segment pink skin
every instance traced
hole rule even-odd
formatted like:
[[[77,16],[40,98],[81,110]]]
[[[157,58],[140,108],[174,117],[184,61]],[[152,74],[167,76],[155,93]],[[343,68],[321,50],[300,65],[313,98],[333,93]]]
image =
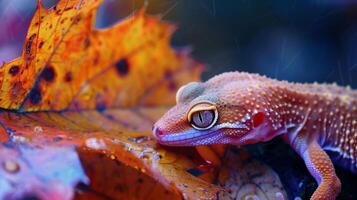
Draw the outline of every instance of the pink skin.
[[[154,125],[153,134],[159,143],[170,146],[192,146],[218,144],[230,144],[239,146],[261,142],[268,141],[275,137],[280,136],[303,158],[308,169],[319,185],[311,199],[334,199],[340,191],[340,182],[335,172],[332,162],[324,150],[331,151],[340,154],[337,164],[341,164],[353,172],[357,170],[357,91],[333,85],[303,84],[297,84],[274,80],[254,74],[231,72],[217,76],[203,83],[191,83],[181,88],[177,94],[177,105],[172,108],[159,120]],[[204,130],[197,129],[197,124],[210,118],[205,118],[203,114],[197,115],[207,108],[212,113],[217,112],[218,120],[212,121],[211,126]],[[192,117],[195,113],[195,122]]]

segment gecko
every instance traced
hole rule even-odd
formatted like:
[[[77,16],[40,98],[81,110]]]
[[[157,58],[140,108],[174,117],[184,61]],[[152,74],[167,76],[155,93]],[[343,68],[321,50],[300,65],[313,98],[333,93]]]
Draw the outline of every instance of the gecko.
[[[239,147],[245,145],[268,141],[276,137],[280,137],[292,147],[303,160],[309,172],[319,185],[312,195],[311,200],[324,199],[335,199],[341,190],[341,183],[334,169],[334,164],[347,168],[353,173],[357,173],[357,90],[332,84],[304,83],[292,83],[285,81],[281,81],[256,74],[241,72],[227,72],[216,76],[204,82],[192,82],[181,87],[176,94],[176,105],[166,112],[153,126],[153,135],[159,144],[171,146],[188,146],[207,147],[207,145],[234,145]]]

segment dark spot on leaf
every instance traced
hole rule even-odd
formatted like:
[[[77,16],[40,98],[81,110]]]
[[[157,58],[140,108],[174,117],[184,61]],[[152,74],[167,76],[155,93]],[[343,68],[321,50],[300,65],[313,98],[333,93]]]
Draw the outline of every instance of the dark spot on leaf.
[[[64,11],[67,11],[72,9],[74,7],[68,7],[64,8]]]
[[[51,66],[46,66],[42,72],[41,74],[41,78],[42,78],[47,81],[49,82],[54,80],[55,76],[55,72],[53,67]]]
[[[84,41],[84,48],[86,49],[90,46],[90,42],[91,43],[89,38],[87,36]]]
[[[49,29],[52,29],[53,25],[51,24],[50,23]]]
[[[44,43],[44,41],[41,41],[39,44],[38,48],[41,49]]]
[[[37,87],[33,88],[30,92],[29,97],[30,102],[33,104],[37,104],[41,101],[42,97],[40,89]]]
[[[174,81],[170,81],[168,84],[168,86],[169,90],[174,91],[176,91],[177,90],[177,86],[175,82]]]
[[[57,15],[60,15],[62,10],[60,9],[59,8],[56,12]]]
[[[164,74],[165,78],[165,79],[170,80],[172,79],[173,75],[172,71],[169,70],[164,72],[166,73]]]
[[[96,109],[98,112],[102,112],[106,109],[106,105],[103,103],[97,103],[96,105]]]
[[[26,54],[30,54],[31,52],[31,47],[34,40],[36,36],[36,34],[32,34],[27,41],[25,47],[25,52]]]
[[[93,63],[94,67],[96,65],[98,65],[100,59],[100,55],[97,51],[96,54],[94,57]]]
[[[11,87],[10,92],[11,99],[12,98],[16,98],[19,94],[23,94],[25,91],[24,87],[23,89],[23,84],[19,81],[17,81],[13,83],[10,87]]]
[[[83,17],[80,15],[78,15],[74,17],[73,20],[73,24],[77,24],[81,19]]]
[[[14,76],[18,73],[20,69],[19,66],[15,65],[13,66],[9,69],[9,73],[13,76]]]
[[[128,74],[129,70],[129,64],[127,60],[128,59],[122,58],[124,59],[120,59],[115,65],[117,72],[120,76],[124,76]]]
[[[65,80],[67,82],[68,82],[72,81],[73,77],[72,78],[72,73],[71,72],[67,72],[65,75],[64,81]]]
[[[196,168],[192,168],[187,170],[186,171],[194,176],[196,176],[196,177],[201,175],[204,173],[202,171]]]
[[[174,91],[178,90],[177,89],[177,86],[173,79],[173,72],[170,70],[166,70],[168,71],[165,71],[164,77],[167,81],[168,79],[168,86],[169,90]]]

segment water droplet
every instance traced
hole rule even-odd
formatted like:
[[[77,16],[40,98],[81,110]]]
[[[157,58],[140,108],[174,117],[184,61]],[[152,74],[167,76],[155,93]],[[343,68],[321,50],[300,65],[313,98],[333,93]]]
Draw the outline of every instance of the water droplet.
[[[143,150],[143,148],[141,147],[135,147],[134,145],[133,149],[138,152],[142,152]]]
[[[40,126],[35,126],[33,130],[35,133],[39,133],[43,132],[43,128]]]
[[[129,140],[136,143],[140,143],[145,142],[149,140],[149,137],[147,136],[139,136],[137,137],[130,137]]]
[[[18,163],[12,160],[6,160],[3,164],[3,168],[9,173],[17,173],[20,169],[20,167]]]
[[[150,156],[144,153],[140,153],[142,154],[139,154],[139,158],[145,160],[147,160],[151,157]]]
[[[90,148],[98,150],[102,150],[107,149],[107,147],[103,139],[92,138],[88,138],[86,141],[86,146]]]
[[[29,142],[29,139],[23,136],[18,135],[14,135],[12,138],[12,140],[16,143],[25,143]]]
[[[196,189],[201,191],[205,192],[208,192],[206,188],[202,188],[200,187]]]
[[[127,150],[129,152],[133,150],[132,146],[131,146],[127,144],[126,144],[124,148],[126,152]]]

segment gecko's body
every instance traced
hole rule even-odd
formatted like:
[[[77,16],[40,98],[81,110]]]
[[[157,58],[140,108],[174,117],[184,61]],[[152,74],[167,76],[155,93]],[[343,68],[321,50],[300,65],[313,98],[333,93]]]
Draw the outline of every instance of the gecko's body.
[[[203,83],[191,83],[181,88],[177,94],[177,105],[167,112],[154,126],[154,135],[161,144],[177,146],[192,146],[216,144],[232,144],[238,146],[271,140],[277,136],[281,136],[301,156],[310,172],[320,185],[313,195],[311,199],[335,199],[340,190],[340,183],[330,159],[325,151],[332,152],[334,162],[349,169],[353,172],[357,172],[357,91],[349,88],[340,87],[335,85],[317,84],[303,84],[289,83],[285,81],[279,81],[253,74],[232,72],[219,75]]]

